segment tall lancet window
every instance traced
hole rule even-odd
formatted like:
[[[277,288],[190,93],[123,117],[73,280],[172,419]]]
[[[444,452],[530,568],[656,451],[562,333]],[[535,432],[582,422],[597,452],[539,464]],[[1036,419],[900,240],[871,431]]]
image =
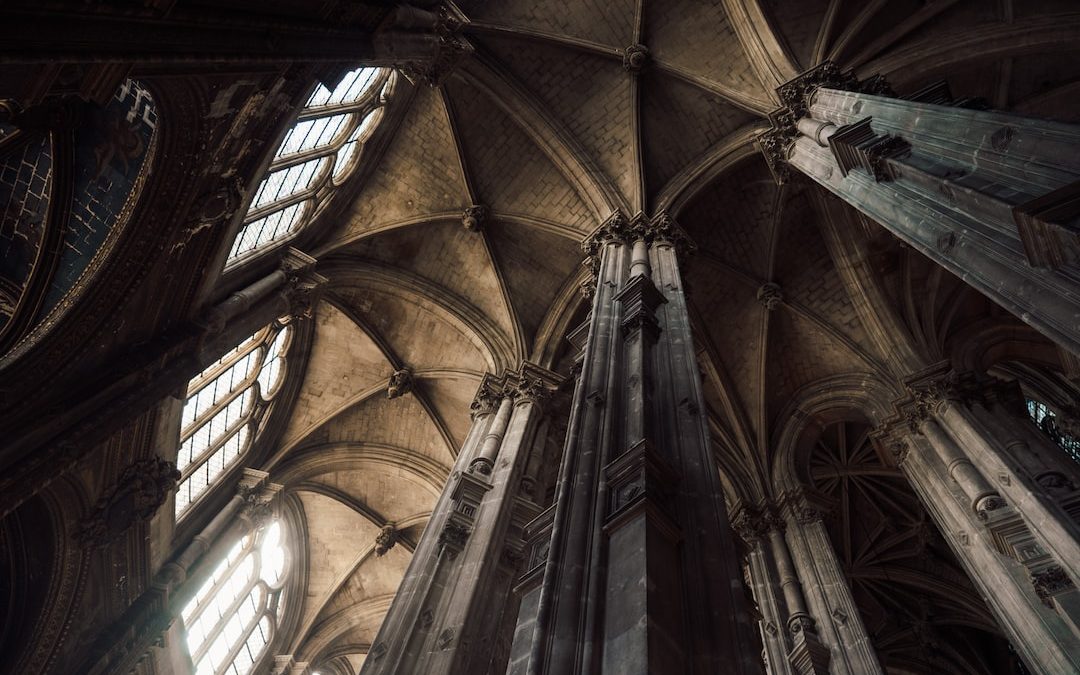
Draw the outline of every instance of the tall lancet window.
[[[390,70],[379,68],[360,68],[347,74],[333,91],[319,85],[281,142],[262,181],[256,190],[229,256],[229,263],[281,240],[304,227],[318,213],[334,190],[356,168],[362,147],[382,118],[385,104],[391,94],[393,75]]]
[[[281,387],[292,330],[291,326],[275,322],[244,341],[207,368],[190,382],[182,414],[181,441],[177,464],[182,476],[176,492],[175,514],[178,520],[199,497],[203,495],[225,471],[235,465],[251,444],[261,419]]]
[[[280,521],[273,521],[252,535],[246,536],[234,546],[182,612],[188,651],[193,663],[195,675],[248,675],[265,655],[267,646],[274,637],[283,601],[283,586],[290,562],[285,540],[286,532]]]
[[[1029,416],[1042,431],[1059,445],[1062,449],[1066,451],[1073,460],[1080,462],[1080,440],[1066,432],[1060,425],[1057,414],[1043,402],[1032,398],[1027,398],[1027,405]]]

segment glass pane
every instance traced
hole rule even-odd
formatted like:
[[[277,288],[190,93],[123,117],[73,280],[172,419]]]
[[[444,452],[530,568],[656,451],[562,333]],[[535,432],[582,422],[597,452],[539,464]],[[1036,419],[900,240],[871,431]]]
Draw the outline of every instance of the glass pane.
[[[323,157],[309,160],[305,162],[272,172],[261,182],[249,209],[256,209],[285,200],[312,187],[321,174],[329,159]]]
[[[245,225],[237,237],[230,255],[230,259],[234,258],[280,238],[293,231],[299,227],[305,217],[310,201],[304,201],[274,212]]]
[[[278,158],[326,146],[333,142],[352,116],[346,113],[300,121],[287,133],[275,156]]]

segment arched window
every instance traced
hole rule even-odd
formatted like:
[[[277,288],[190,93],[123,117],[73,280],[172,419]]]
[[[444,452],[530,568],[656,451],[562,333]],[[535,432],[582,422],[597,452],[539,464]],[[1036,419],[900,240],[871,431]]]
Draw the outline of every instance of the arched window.
[[[1030,418],[1043,432],[1068,453],[1073,460],[1080,462],[1080,440],[1067,433],[1060,427],[1055,411],[1041,401],[1031,398],[1027,398],[1027,407]]]
[[[279,521],[273,521],[252,535],[246,536],[234,546],[182,612],[188,652],[195,667],[194,675],[247,675],[264,654],[275,633],[283,601],[283,587],[289,561],[285,540],[285,529]]]
[[[279,321],[261,330],[227,353],[192,380],[188,386],[187,397],[182,413],[181,442],[177,463],[182,476],[176,492],[175,513],[177,520],[246,451],[254,437],[259,421],[281,387],[292,328]]]
[[[229,255],[229,263],[282,239],[306,225],[320,209],[334,189],[350,174],[357,164],[361,148],[381,119],[392,85],[392,72],[379,68],[360,68],[347,74],[333,92],[319,84],[280,144],[266,174],[255,193]]]
[[[104,106],[76,103],[64,98],[46,100],[36,114],[61,114],[49,111],[67,110],[82,120],[73,131],[51,132],[0,124],[0,353],[13,349],[41,327],[53,324],[57,318],[88,285],[89,280],[100,267],[126,223],[152,165],[158,120],[150,92],[135,80],[126,80]],[[53,195],[67,195],[66,199],[53,200]]]

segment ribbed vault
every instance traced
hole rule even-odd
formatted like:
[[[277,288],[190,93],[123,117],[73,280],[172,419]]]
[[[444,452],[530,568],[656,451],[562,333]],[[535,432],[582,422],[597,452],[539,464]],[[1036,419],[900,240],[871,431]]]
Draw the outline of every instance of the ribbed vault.
[[[771,499],[775,446],[794,407],[831,381],[889,381],[900,342],[948,357],[971,325],[1022,327],[955,279],[810,184],[775,185],[750,140],[775,102],[773,90],[781,82],[828,57],[864,75],[880,71],[905,92],[947,75],[956,95],[985,97],[996,106],[1067,119],[1078,114],[1063,107],[1080,85],[1080,60],[1043,56],[1080,46],[1080,19],[1069,3],[954,0],[867,3],[848,0],[773,3],[750,0],[461,1],[474,51],[436,88],[400,82],[402,90],[383,123],[389,140],[364,181],[338,197],[349,202],[338,219],[318,221],[320,271],[331,280],[320,305],[304,381],[274,461],[275,478],[299,495],[309,526],[309,580],[291,653],[335,673],[360,666],[469,425],[469,403],[481,377],[529,359],[548,367],[566,367],[566,335],[582,312],[579,241],[613,211],[668,211],[700,246],[686,271],[712,431],[730,500]],[[381,557],[374,552],[376,535],[387,524],[401,531],[398,545]],[[388,379],[402,368],[411,370],[412,385],[403,396],[387,398]],[[639,71],[626,56],[634,44],[648,49]],[[462,216],[474,205],[484,209],[468,229]]]

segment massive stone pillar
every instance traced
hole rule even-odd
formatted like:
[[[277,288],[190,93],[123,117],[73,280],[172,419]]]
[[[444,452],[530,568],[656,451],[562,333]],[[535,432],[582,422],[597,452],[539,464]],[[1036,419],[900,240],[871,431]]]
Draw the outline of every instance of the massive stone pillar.
[[[774,508],[741,508],[734,522],[736,529],[750,547],[750,574],[762,619],[762,636],[768,658],[766,671],[772,675],[795,673],[800,675],[861,674],[881,673],[881,669],[818,511],[808,506],[802,494],[791,494],[785,501],[783,516]]]
[[[907,379],[908,395],[896,402],[897,414],[881,431],[878,439],[890,448],[971,578],[980,587],[998,621],[1028,663],[1047,673],[1074,670],[1080,635],[1080,593],[1077,589],[1080,555],[1080,499],[1073,462],[1028,419],[1017,385],[951,371],[943,364]]]
[[[1070,611],[1063,611],[1058,598],[1045,593],[1032,577],[1032,566],[1046,565],[1047,558],[1015,509],[998,497],[976,499],[988,482],[982,474],[971,483],[973,467],[957,472],[968,456],[938,421],[917,416],[903,421],[897,420],[879,439],[896,458],[902,470],[969,577],[981,594],[999,626],[1032,672],[1074,672],[1080,669],[1080,635]],[[917,431],[903,428],[909,421],[916,421]]]
[[[773,128],[758,139],[778,181],[797,170],[839,197],[1051,339],[1075,353],[1080,353],[1080,238],[1075,227],[1080,216],[1080,127],[995,111],[971,109],[951,100],[942,87],[932,87],[906,99],[895,98],[879,77],[863,83],[827,62],[777,89],[785,107],[772,113]]]
[[[587,240],[586,247],[598,276],[553,509],[528,526],[531,564],[507,672],[513,675],[759,673],[759,653],[709,438],[677,253],[689,243],[667,216],[626,218],[616,213]]]
[[[557,375],[525,362],[517,372],[506,372],[500,377],[486,376],[473,403],[473,423],[443,493],[438,500],[404,578],[363,667],[363,674],[481,675],[502,664],[497,645],[504,612],[522,554],[521,527],[541,510],[522,489],[539,426],[543,402],[562,380]]]

